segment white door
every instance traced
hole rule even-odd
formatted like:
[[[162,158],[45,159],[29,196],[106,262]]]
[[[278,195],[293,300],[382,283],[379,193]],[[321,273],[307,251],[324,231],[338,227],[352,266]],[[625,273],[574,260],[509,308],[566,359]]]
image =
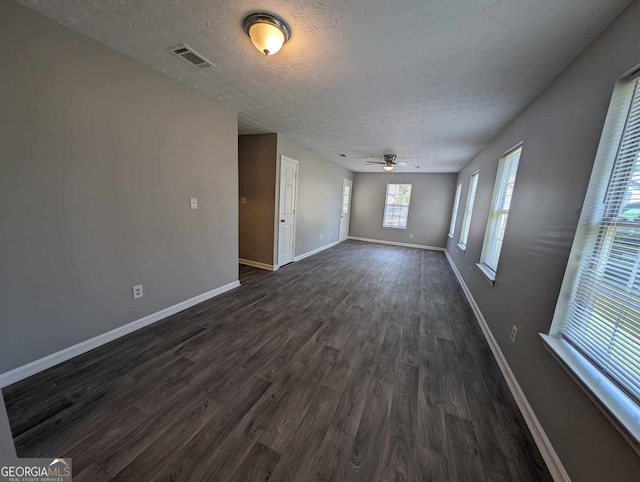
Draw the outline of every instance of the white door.
[[[294,254],[295,230],[295,211],[297,187],[297,180],[298,162],[294,160],[281,156],[280,180],[279,221],[278,252],[278,265],[282,266],[293,261]]]
[[[339,241],[341,242],[346,240],[348,236],[349,230],[350,211],[352,188],[352,181],[347,179],[343,179],[343,183],[341,203],[341,215],[340,220]]]

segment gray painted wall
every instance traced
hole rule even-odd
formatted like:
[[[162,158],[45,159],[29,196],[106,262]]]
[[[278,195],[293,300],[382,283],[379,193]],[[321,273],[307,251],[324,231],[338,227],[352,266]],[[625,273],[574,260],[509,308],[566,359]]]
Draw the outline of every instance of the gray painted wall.
[[[0,458],[5,457],[16,457],[16,454],[9,422],[3,399],[2,393],[0,390]]]
[[[277,134],[263,134],[261,135],[245,135],[239,136],[238,145],[239,187],[240,197],[246,198],[246,204],[239,204],[239,254],[240,258],[259,262],[271,265],[275,264],[274,259],[274,241],[273,228],[275,221],[275,214],[274,205],[276,197],[276,164]]]
[[[0,2],[0,85],[0,206],[0,318],[3,334],[0,340],[0,373],[42,357],[238,279],[238,241],[237,114],[96,42],[12,2]],[[132,285],[144,284],[144,298],[132,300]],[[190,210],[189,198],[198,197],[199,210]]]
[[[277,153],[278,169],[281,155],[299,161],[297,210],[296,214],[295,255],[298,256],[331,243],[337,241],[339,232],[341,198],[343,179],[353,179],[353,173],[337,164],[326,159],[279,134]],[[278,232],[277,221],[274,225],[275,235],[274,256],[277,256],[277,240]],[[322,233],[323,239],[317,239]]]
[[[640,478],[640,459],[601,413],[544,348],[537,333],[548,333],[615,80],[640,63],[640,2],[636,1],[626,12],[458,175],[464,183],[455,237],[448,244],[448,249],[471,291],[522,388],[573,481],[632,481]],[[525,141],[495,286],[491,286],[474,266],[480,256],[499,156],[521,141]],[[477,170],[481,171],[466,254],[457,248],[470,175]],[[514,323],[519,329],[516,344],[510,344],[509,333]]]
[[[350,224],[350,236],[445,248],[456,185],[456,174],[355,173],[353,199]],[[412,191],[406,230],[382,228],[387,183],[412,183]],[[411,239],[410,234],[415,235]]]

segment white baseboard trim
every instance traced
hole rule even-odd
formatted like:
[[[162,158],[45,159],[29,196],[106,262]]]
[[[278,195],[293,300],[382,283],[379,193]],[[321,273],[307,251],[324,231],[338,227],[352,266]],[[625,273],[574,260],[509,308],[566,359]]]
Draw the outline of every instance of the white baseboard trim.
[[[457,279],[463,290],[500,369],[517,404],[554,481],[559,482],[570,482],[569,476],[528,401],[500,348],[475,300],[447,250],[444,251]]]
[[[297,262],[316,254],[322,251],[330,248],[340,243],[340,241],[335,241],[321,247],[300,255],[294,257],[294,262]]]
[[[373,243],[383,244],[397,246],[415,248],[427,250],[445,251],[445,248],[414,244],[381,240],[349,236],[348,239]]]
[[[254,267],[271,271],[275,271],[279,269],[279,265],[272,265],[247,259],[239,258],[239,263],[245,265]]]
[[[172,315],[240,286],[240,281],[236,281],[201,294],[112,330],[74,345],[4,373],[0,374],[0,388],[5,387],[91,350]]]

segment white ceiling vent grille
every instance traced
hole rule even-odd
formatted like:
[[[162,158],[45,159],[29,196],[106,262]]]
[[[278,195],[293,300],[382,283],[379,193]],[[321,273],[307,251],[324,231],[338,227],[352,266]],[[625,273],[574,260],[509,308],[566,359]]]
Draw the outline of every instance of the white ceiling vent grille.
[[[199,68],[206,68],[214,64],[207,60],[202,56],[189,47],[183,44],[168,49],[183,59],[194,65]]]

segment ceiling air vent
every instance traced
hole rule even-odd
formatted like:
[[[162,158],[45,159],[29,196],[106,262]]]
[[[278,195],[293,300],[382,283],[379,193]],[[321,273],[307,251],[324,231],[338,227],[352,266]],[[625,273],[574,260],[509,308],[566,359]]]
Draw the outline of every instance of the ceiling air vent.
[[[199,68],[205,68],[214,65],[189,47],[183,44],[177,46],[170,49],[168,49],[185,60]]]

